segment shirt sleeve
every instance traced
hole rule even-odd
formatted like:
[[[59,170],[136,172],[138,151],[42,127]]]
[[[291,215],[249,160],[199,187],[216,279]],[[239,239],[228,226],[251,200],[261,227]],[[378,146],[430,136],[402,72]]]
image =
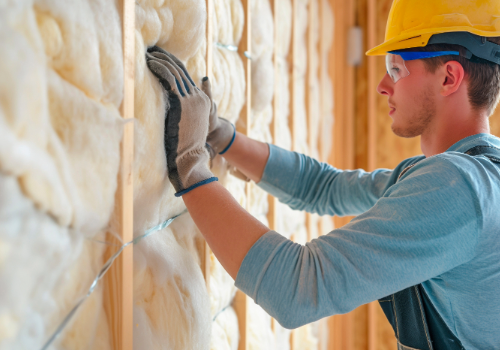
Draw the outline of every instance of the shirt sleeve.
[[[331,315],[346,313],[361,305],[378,299],[435,277],[468,261],[474,256],[481,219],[481,211],[477,198],[466,177],[449,161],[436,156],[419,163],[407,172],[370,210],[354,219],[351,223],[303,246],[295,243],[272,231],[260,238],[248,252],[237,275],[236,286],[251,297],[286,328],[295,328]]]
[[[294,152],[290,152],[270,144],[270,155],[262,178],[258,185],[263,189],[294,209],[306,211],[323,215],[358,215],[370,209],[381,196],[386,192],[389,187],[395,183],[399,174],[406,166],[424,157],[411,158],[403,162],[395,170],[381,169],[371,172],[367,172],[362,170],[346,171],[339,170],[325,163],[321,163],[310,157]]]

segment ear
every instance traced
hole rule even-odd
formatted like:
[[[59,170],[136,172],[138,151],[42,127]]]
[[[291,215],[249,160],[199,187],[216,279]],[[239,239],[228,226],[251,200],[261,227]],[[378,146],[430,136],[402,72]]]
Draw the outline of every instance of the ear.
[[[465,76],[465,72],[463,66],[459,62],[455,61],[449,61],[443,65],[442,70],[444,77],[441,88],[440,92],[442,96],[448,96],[456,92],[460,87],[463,81]]]

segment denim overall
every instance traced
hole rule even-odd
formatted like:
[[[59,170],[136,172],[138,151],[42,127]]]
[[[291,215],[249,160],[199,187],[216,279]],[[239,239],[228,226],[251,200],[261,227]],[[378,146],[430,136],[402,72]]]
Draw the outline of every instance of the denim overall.
[[[398,343],[398,350],[465,350],[459,339],[453,334],[437,311],[423,288],[422,283],[408,288],[378,300],[387,318],[393,327]],[[500,149],[492,146],[477,146],[464,153],[473,156],[485,156],[493,162],[500,164]],[[416,164],[416,163],[403,170],[398,179],[412,167]]]

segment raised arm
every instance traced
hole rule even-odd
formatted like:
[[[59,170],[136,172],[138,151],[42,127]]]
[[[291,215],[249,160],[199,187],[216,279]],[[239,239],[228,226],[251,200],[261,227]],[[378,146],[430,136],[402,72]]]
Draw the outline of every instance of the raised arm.
[[[304,155],[287,151],[270,144],[270,155],[259,186],[276,197],[281,201],[294,209],[317,213],[321,215],[358,215],[369,210],[388,188],[396,182],[398,175],[404,167],[418,160],[418,158],[411,158],[403,162],[394,170],[380,169],[373,172],[367,172],[363,170],[343,171]]]
[[[381,169],[370,173],[362,170],[348,171],[339,170],[325,163],[320,163],[312,158],[271,145],[251,139],[242,134],[233,132],[234,136],[231,144],[222,155],[230,163],[250,179],[256,182],[262,188],[276,197],[281,201],[294,209],[318,213],[322,215],[358,215],[370,209],[380,197],[396,180],[398,175],[402,169],[418,159],[414,158],[405,161],[393,171],[385,169]],[[230,144],[229,132],[224,145]]]

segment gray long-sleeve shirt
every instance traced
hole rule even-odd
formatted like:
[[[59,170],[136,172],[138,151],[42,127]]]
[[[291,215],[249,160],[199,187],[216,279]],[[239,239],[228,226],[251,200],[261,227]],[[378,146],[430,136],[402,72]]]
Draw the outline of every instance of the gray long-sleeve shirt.
[[[500,349],[500,167],[485,157],[472,157],[461,153],[477,145],[500,146],[500,139],[490,135],[480,134],[461,140],[444,153],[428,158],[421,156],[405,160],[394,170],[381,169],[370,173],[361,170],[342,171],[303,155],[270,146],[270,156],[260,186],[292,208],[327,215],[359,215],[349,224],[303,246],[292,242],[275,232],[270,231],[258,240],[246,255],[237,276],[236,286],[245,292],[285,327],[294,328],[330,315],[348,312],[359,306],[417,284],[422,283],[431,300],[451,330],[462,342],[467,349]],[[413,163],[414,165],[398,179],[402,171]]]

